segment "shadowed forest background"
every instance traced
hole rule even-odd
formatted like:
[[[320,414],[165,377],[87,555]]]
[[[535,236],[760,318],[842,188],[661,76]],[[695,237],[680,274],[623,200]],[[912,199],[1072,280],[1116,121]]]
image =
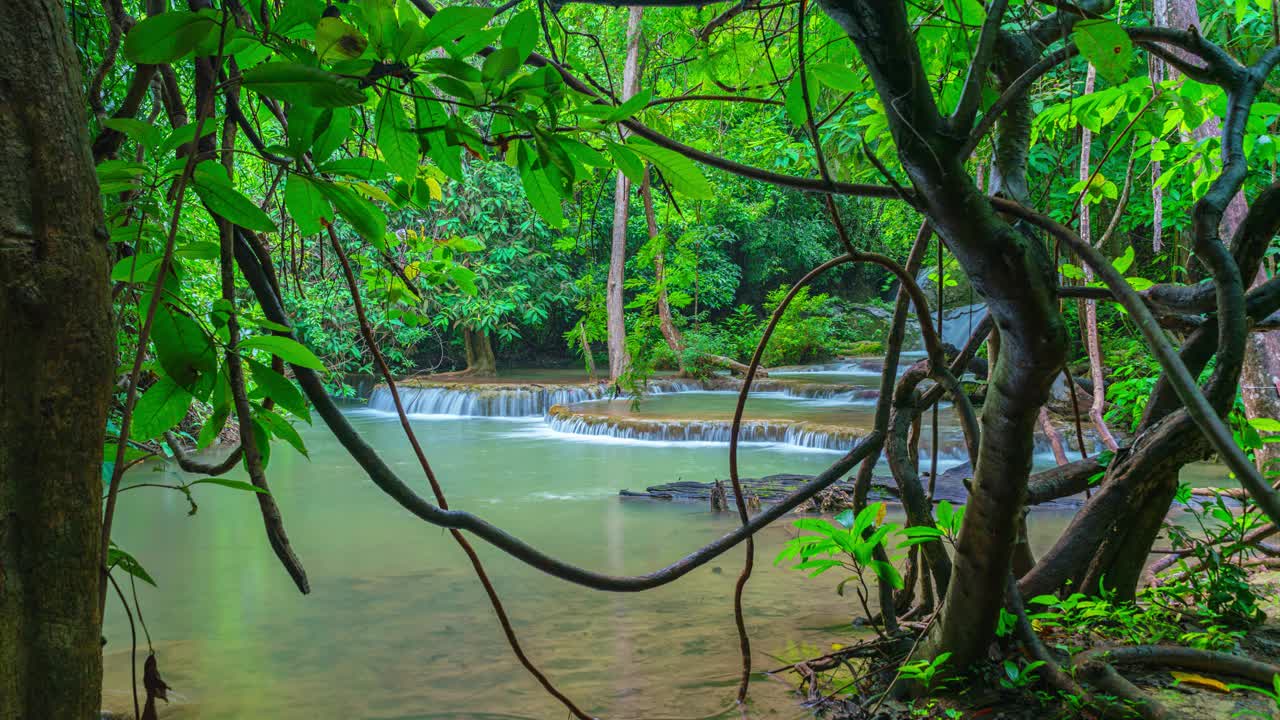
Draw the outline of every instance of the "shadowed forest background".
[[[0,29],[0,590],[0,718],[663,718],[1280,717],[1280,544],[1280,359],[1279,10],[1273,0],[853,0],[435,3],[428,0],[14,0]]]

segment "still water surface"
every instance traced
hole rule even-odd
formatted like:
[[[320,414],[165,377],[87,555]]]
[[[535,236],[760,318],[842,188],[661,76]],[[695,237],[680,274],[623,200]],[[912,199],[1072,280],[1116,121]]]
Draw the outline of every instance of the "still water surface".
[[[144,615],[175,701],[168,718],[276,718],[281,720],[475,718],[561,718],[567,716],[516,663],[464,556],[445,532],[414,519],[373,486],[322,425],[304,432],[310,461],[282,446],[275,451],[268,472],[294,547],[311,578],[312,594],[300,596],[264,541],[256,502],[247,493],[211,486],[198,487],[199,512],[192,516],[180,494],[146,487],[122,494],[115,538],[157,578],[160,588],[138,587]],[[658,569],[734,527],[733,515],[711,515],[704,506],[620,500],[617,492],[680,479],[705,481],[727,477],[726,446],[585,438],[549,432],[541,419],[469,418],[415,418],[414,425],[455,508],[472,510],[542,549],[578,564],[615,575]],[[731,597],[744,550],[737,548],[670,586],[639,594],[602,594],[546,577],[476,542],[530,656],[574,699],[600,717],[648,719],[717,717],[732,707],[738,666]],[[810,579],[771,562],[792,530],[784,522],[764,532],[757,542],[757,572],[745,594],[756,668],[773,667],[853,638],[851,603],[833,593],[836,576]],[[401,475],[429,497],[429,490],[393,415],[353,409],[351,421]],[[743,448],[742,475],[818,472],[837,456],[829,452],[760,445]],[[113,596],[107,614],[106,692],[109,706],[127,707],[129,630],[124,614]],[[780,681],[762,679],[753,684],[750,718],[810,718]],[[1046,547],[1066,521],[1063,514],[1038,513],[1032,517],[1033,545]],[[176,482],[179,474],[164,467],[132,471],[127,482]]]

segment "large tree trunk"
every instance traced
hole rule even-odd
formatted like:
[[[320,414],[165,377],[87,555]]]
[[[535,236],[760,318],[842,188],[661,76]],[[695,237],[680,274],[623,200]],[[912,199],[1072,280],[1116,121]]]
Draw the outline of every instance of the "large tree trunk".
[[[981,440],[965,519],[956,544],[953,575],[927,650],[931,654],[951,652],[953,667],[965,668],[983,659],[995,631],[1024,506],[1040,408],[1047,399],[1050,384],[1065,360],[1067,335],[1054,293],[1054,264],[1039,240],[1028,237],[999,217],[969,175],[933,99],[903,5],[899,3],[865,3],[852,0],[820,0],[821,5],[855,42],[879,94],[886,102],[886,113],[901,162],[922,200],[921,207],[988,305],[1001,334],[1001,353],[993,365],[981,419]]]
[[[607,339],[610,367],[610,379],[615,381],[624,373],[629,362],[626,346],[623,287],[625,282],[625,271],[628,207],[630,195],[630,180],[620,171],[617,176],[609,271],[607,283]],[[622,97],[623,102],[637,93],[639,81],[638,54],[642,7],[631,7],[627,35],[627,51],[625,64]]]
[[[102,443],[115,359],[115,339],[111,324],[106,235],[89,147],[79,63],[68,35],[63,6],[54,0],[16,0],[7,4],[0,29],[0,185],[0,718],[7,720],[46,718],[85,720],[96,716],[100,701],[101,665],[100,630]]]
[[[476,375],[496,375],[496,359],[489,336],[486,332],[464,327],[463,331],[465,352],[467,365],[466,373]]]

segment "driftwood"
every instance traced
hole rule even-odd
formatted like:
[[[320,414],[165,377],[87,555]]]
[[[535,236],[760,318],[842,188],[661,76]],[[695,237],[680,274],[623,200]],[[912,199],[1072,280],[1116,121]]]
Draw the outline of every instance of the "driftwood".
[[[658,501],[710,503],[716,488],[716,482],[679,481],[650,486],[643,491],[621,490],[618,495],[625,499],[654,500]],[[756,495],[762,505],[772,505],[814,477],[808,475],[792,474],[777,474],[758,478],[744,478],[740,480],[744,492]],[[973,475],[970,466],[966,463],[940,473],[936,485],[934,502],[946,500],[960,505],[966,502],[965,480]],[[873,499],[898,504],[897,487],[890,477],[875,477],[872,486]],[[1077,507],[1081,501],[1071,498],[1060,498],[1045,501],[1038,506],[1045,508]],[[828,490],[853,495],[854,481],[851,476],[835,482]],[[928,482],[928,473],[921,473],[922,480]]]

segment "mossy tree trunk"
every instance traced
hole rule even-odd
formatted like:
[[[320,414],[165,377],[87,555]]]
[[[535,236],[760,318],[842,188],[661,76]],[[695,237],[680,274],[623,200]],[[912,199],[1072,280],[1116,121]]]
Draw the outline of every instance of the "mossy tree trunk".
[[[89,147],[79,63],[67,31],[64,6],[56,0],[16,0],[8,3],[0,32],[0,205],[0,720],[51,718],[83,720],[96,716],[100,701],[101,668],[99,590],[102,579],[101,515],[103,438],[115,358],[115,339],[111,324],[106,234]]]
[[[467,374],[484,375],[496,375],[496,359],[489,336],[486,331],[463,328],[464,344],[467,366],[466,370]]]

